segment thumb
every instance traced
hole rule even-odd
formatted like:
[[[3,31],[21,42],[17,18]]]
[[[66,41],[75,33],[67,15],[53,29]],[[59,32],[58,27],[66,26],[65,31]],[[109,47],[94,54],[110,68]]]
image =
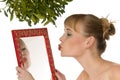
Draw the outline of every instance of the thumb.
[[[59,71],[57,69],[55,73],[55,74],[58,80],[66,80],[65,75]]]

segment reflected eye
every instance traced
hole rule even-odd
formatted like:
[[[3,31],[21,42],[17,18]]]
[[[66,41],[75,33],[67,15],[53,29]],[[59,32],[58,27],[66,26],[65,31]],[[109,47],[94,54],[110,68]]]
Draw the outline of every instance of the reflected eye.
[[[22,48],[21,51],[25,51],[26,49],[27,48]]]

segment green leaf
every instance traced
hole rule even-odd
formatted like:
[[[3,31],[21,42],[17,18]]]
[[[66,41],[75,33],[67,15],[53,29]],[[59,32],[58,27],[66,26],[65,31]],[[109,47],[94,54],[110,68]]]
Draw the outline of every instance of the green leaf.
[[[4,9],[4,13],[7,18],[8,16],[8,15],[6,11]]]
[[[31,24],[31,20],[29,20],[27,21],[29,26],[33,26]]]
[[[40,14],[34,14],[37,18],[41,19],[45,19],[43,18],[45,17]]]
[[[31,19],[35,24],[36,20],[36,19],[32,14]]]
[[[14,10],[13,10],[10,17],[10,21],[12,21],[13,20]]]
[[[51,21],[48,21],[44,23],[44,27],[45,26]]]

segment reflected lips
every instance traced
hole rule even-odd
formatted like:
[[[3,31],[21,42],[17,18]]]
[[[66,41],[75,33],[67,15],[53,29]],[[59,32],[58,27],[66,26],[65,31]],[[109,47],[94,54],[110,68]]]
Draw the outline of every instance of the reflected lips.
[[[27,62],[27,58],[23,57],[22,60],[23,62]]]

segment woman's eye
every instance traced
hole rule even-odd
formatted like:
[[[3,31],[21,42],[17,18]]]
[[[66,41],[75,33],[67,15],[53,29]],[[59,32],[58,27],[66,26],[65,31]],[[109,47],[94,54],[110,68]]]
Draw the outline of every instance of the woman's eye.
[[[71,36],[72,34],[71,33],[67,33],[67,36]]]
[[[66,29],[65,33],[67,37],[73,36],[72,35],[72,31],[68,29]]]

